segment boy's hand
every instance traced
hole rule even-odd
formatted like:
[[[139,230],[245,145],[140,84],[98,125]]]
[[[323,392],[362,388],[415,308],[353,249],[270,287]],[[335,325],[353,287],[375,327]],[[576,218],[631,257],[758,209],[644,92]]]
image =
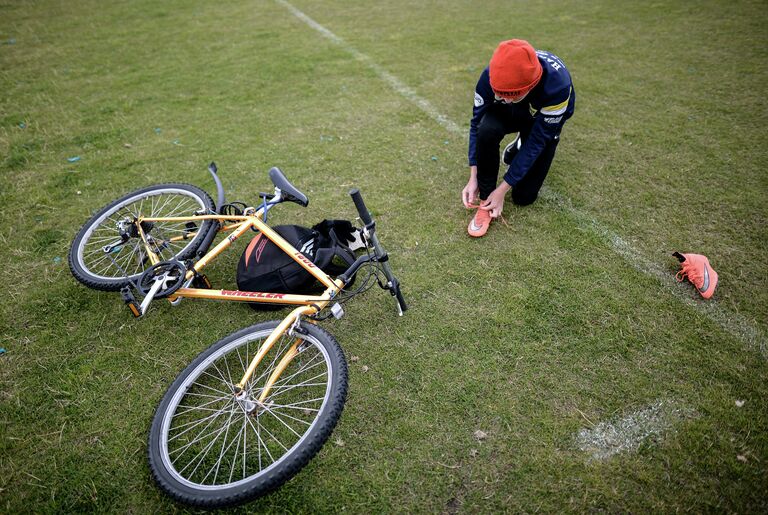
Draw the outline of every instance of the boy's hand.
[[[506,193],[512,188],[503,180],[500,185],[495,189],[481,205],[480,208],[489,212],[490,216],[494,218],[498,217],[502,214]]]
[[[473,208],[477,207],[477,202],[479,192],[476,179],[470,179],[466,186],[464,188],[462,192],[462,199],[463,203],[466,208]]]
[[[477,204],[476,203],[479,195],[479,191],[477,179],[477,169],[475,165],[470,168],[470,177],[467,184],[462,191],[462,199],[463,203],[466,208],[476,208]]]

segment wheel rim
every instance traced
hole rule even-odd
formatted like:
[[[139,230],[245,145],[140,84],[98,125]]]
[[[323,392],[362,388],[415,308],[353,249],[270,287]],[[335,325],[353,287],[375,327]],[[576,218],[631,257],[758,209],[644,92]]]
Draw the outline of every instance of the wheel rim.
[[[303,349],[284,372],[265,401],[266,408],[257,416],[247,414],[242,404],[235,400],[233,387],[240,379],[259,346],[272,331],[267,329],[234,340],[216,351],[196,367],[176,390],[163,415],[160,437],[160,454],[165,468],[177,482],[199,490],[213,490],[240,485],[268,473],[295,453],[317,424],[331,394],[333,367],[327,349],[312,335],[301,335]],[[258,397],[267,379],[295,338],[284,335],[266,356],[244,389],[253,400]]]
[[[202,199],[193,193],[182,189],[172,188],[164,188],[134,195],[105,212],[91,224],[81,240],[77,250],[77,260],[80,267],[90,275],[100,280],[114,280],[138,276],[150,263],[146,258],[141,238],[132,237],[109,253],[105,253],[104,247],[120,241],[118,225],[123,220],[136,218],[140,215],[144,217],[171,217],[190,216],[198,211],[207,209]],[[162,260],[169,260],[175,256],[183,255],[196,238],[172,242],[167,240],[190,232],[184,222],[163,222],[154,224],[150,231],[151,237],[156,240]]]

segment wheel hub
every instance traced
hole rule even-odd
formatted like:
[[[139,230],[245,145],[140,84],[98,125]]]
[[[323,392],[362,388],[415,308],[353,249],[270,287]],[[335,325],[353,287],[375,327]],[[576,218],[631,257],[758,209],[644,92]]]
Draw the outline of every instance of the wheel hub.
[[[237,403],[246,414],[258,417],[265,410],[265,406],[257,400],[252,398],[245,390],[235,396]]]

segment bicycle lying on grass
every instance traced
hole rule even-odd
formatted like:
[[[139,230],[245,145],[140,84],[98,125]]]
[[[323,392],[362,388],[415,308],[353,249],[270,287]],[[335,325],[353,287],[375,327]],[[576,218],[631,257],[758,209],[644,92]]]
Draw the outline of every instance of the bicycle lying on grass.
[[[202,507],[219,507],[245,502],[279,487],[304,467],[328,439],[340,416],[347,393],[347,366],[342,350],[333,336],[316,324],[321,319],[344,314],[340,304],[377,282],[395,297],[400,316],[407,309],[398,282],[389,265],[388,256],[376,236],[375,224],[357,188],[349,191],[364,226],[357,230],[365,249],[339,277],[332,278],[266,224],[268,210],[287,200],[307,207],[308,199],[275,167],[268,174],[275,187],[274,194],[262,194],[260,207],[247,207],[241,203],[226,204],[214,163],[209,167],[218,188],[218,211],[209,195],[201,189],[187,184],[164,184],[144,188],[116,200],[97,212],[77,233],[68,257],[73,276],[90,288],[120,292],[134,316],[143,317],[153,300],[166,298],[176,306],[184,297],[297,306],[282,320],[264,322],[226,336],[199,355],[174,381],[158,405],[150,430],[148,452],[150,468],[160,488],[178,501]],[[318,295],[212,289],[202,269],[236,240],[253,229],[270,240],[326,288]],[[362,285],[347,293],[344,289],[364,266],[370,270]],[[217,233],[231,233],[209,250]],[[331,304],[330,313],[323,312]]]

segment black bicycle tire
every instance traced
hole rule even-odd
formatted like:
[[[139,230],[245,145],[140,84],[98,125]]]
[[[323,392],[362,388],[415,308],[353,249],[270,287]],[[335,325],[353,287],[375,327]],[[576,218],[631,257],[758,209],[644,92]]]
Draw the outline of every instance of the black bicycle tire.
[[[85,222],[74,238],[70,248],[68,259],[71,273],[77,280],[86,286],[94,289],[108,291],[117,291],[135,281],[141,274],[137,273],[127,277],[106,278],[98,276],[88,270],[81,262],[80,247],[84,239],[100,226],[100,222],[108,213],[118,210],[120,206],[128,204],[130,200],[160,190],[182,190],[195,196],[202,202],[204,209],[212,213],[215,211],[214,203],[209,194],[203,190],[193,185],[180,183],[165,183],[149,186],[129,193],[110,203],[98,211]],[[217,230],[217,223],[213,220],[205,220],[195,237],[177,254],[172,257],[178,260],[188,259],[197,251],[209,232]]]
[[[308,431],[307,436],[285,454],[289,457],[278,464],[262,478],[260,472],[246,483],[233,487],[224,487],[215,491],[192,488],[179,482],[167,468],[161,456],[162,426],[167,410],[178,389],[184,385],[186,379],[208,358],[225,346],[251,333],[271,331],[281,322],[274,320],[255,325],[233,333],[215,343],[197,357],[174,381],[164,395],[155,412],[150,430],[147,453],[152,476],[161,490],[177,501],[192,506],[210,509],[239,505],[265,495],[281,486],[299,472],[319,451],[330,436],[340,418],[346,399],[348,384],[348,370],[342,349],[334,337],[325,330],[314,324],[304,323],[300,327],[328,350],[328,356],[333,362],[331,378],[331,392],[317,418],[317,423]]]

